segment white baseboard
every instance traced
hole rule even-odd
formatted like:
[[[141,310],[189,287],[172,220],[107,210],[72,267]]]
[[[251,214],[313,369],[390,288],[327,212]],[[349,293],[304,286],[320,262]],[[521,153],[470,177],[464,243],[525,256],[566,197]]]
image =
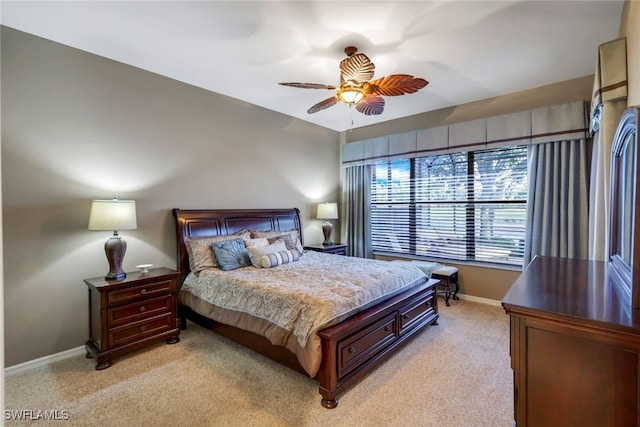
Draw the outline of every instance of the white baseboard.
[[[501,308],[501,301],[485,298],[469,295],[462,294],[458,294],[459,299],[469,300],[469,301],[481,303],[496,306],[500,306]]]
[[[85,354],[86,352],[85,346],[80,346],[75,348],[29,361],[16,365],[11,366],[4,369],[5,376],[14,375],[61,360]],[[458,298],[465,300],[496,306],[501,306],[501,301],[463,294],[458,294]]]
[[[80,355],[86,354],[85,346],[81,346],[47,356],[8,367],[4,368],[4,375],[6,376],[19,374],[29,370],[44,366],[57,361],[66,359]]]

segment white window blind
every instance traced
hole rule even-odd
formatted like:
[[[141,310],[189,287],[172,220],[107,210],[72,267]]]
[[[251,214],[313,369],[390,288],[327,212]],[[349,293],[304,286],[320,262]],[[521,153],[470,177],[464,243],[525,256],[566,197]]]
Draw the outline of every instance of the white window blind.
[[[522,266],[526,221],[527,179],[527,146],[517,146],[471,152],[462,152],[408,159],[388,160],[376,163],[372,169],[371,190],[372,240],[374,252],[422,256],[436,260],[481,262]]]

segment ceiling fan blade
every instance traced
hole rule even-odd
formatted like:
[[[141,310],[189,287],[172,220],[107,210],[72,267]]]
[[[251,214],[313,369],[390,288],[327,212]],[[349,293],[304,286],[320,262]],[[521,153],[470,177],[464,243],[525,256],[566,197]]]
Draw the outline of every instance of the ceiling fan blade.
[[[342,60],[340,64],[340,68],[341,74],[340,78],[342,83],[349,80],[354,80],[360,83],[366,82],[372,78],[374,74],[375,66],[365,54],[361,53],[356,53]]]
[[[312,83],[305,83],[290,82],[286,83],[279,83],[280,85],[307,89],[326,89],[333,90],[337,88],[334,86],[322,84]]]
[[[360,101],[356,105],[356,110],[366,115],[380,115],[384,110],[385,101],[380,95],[372,94],[368,94]]]
[[[402,74],[396,74],[380,78],[368,83],[373,87],[373,93],[388,96],[395,96],[414,93],[426,86],[429,82],[421,78],[417,78],[410,75]]]
[[[330,107],[334,105],[339,101],[337,97],[335,96],[330,98],[329,98],[322,101],[314,105],[307,110],[307,114],[312,114]]]

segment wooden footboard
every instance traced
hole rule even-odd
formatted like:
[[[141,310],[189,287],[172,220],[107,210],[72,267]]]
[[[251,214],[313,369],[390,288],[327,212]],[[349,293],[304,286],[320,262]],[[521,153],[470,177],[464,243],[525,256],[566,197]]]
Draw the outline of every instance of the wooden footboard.
[[[432,279],[420,286],[407,291],[355,315],[336,325],[318,332],[322,345],[322,363],[315,379],[319,382],[319,391],[322,396],[321,404],[328,409],[335,408],[338,404],[338,398],[348,388],[392,355],[405,343],[430,324],[437,324],[438,312],[435,288],[438,281]],[[186,306],[179,306],[182,330],[186,327],[186,318],[301,373],[306,374],[294,354],[280,346],[273,345],[264,337],[235,327],[214,321],[198,314]]]
[[[321,404],[326,408],[336,408],[340,394],[392,355],[405,343],[430,324],[437,324],[438,310],[435,289],[438,280],[427,281],[390,299],[382,302],[335,325],[318,332],[322,347],[322,362],[316,378],[322,398]],[[189,262],[184,242],[189,237],[227,235],[243,229],[260,230],[297,230],[302,243],[300,212],[295,209],[226,210],[172,210],[176,221],[179,280],[180,286],[189,272]],[[186,306],[179,306],[178,311],[181,321],[181,328],[185,328],[187,319],[191,320],[276,361],[295,370],[306,373],[293,353],[280,346],[272,345],[266,338],[244,330],[208,319],[196,313]]]
[[[381,303],[348,319],[337,325],[317,332],[322,341],[322,363],[317,378],[320,384],[320,393],[322,397],[322,405],[326,408],[335,408],[338,403],[338,396],[353,384],[397,351],[401,345],[405,343],[428,325],[437,323],[438,318],[437,299],[435,293],[436,280],[430,280],[423,285]]]

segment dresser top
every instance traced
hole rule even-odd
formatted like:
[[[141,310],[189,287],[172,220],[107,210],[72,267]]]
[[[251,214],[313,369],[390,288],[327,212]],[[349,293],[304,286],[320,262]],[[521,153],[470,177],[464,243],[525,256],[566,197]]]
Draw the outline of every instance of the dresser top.
[[[606,263],[602,262],[550,257],[536,257],[525,269],[504,297],[502,303],[507,313],[547,317],[623,330],[631,330],[635,333],[640,332],[640,310],[632,309],[630,301],[624,299],[609,280]]]

